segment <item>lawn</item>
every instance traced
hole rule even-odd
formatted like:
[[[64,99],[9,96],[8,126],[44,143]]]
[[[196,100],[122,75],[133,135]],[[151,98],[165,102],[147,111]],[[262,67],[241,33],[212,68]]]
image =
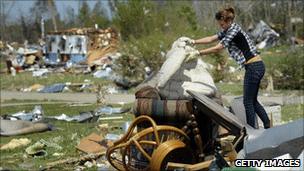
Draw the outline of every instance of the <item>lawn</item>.
[[[226,82],[216,83],[216,85],[221,94],[226,95],[232,95],[241,96],[243,93],[243,82],[241,81],[237,82]],[[303,96],[303,90],[275,90],[270,92],[265,89],[260,89],[259,92],[259,96],[263,95],[272,96]]]
[[[63,73],[53,73],[49,74],[45,77],[33,77],[31,72],[24,72],[16,74],[16,76],[13,76],[9,74],[1,74],[1,89],[10,90],[18,90],[30,87],[34,84],[49,85],[57,83],[64,83],[68,82],[73,83],[84,83],[86,79],[87,80],[91,80],[89,81],[96,85],[98,84],[107,85],[112,84],[111,81],[106,80],[92,77],[92,74],[83,74]]]
[[[0,144],[4,144],[15,138],[17,139],[22,138],[26,138],[30,139],[32,144],[42,139],[49,141],[56,139],[58,140],[57,144],[61,146],[63,149],[59,151],[53,148],[49,147],[45,148],[48,154],[45,158],[35,158],[26,156],[24,151],[26,147],[17,148],[13,150],[5,151],[1,150],[0,161],[0,166],[3,168],[8,168],[11,170],[19,170],[23,169],[30,170],[37,170],[44,166],[48,163],[62,159],[65,159],[71,157],[79,157],[82,153],[75,148],[79,142],[81,138],[86,136],[93,132],[101,134],[101,133],[97,127],[100,124],[104,123],[108,123],[109,125],[110,132],[121,133],[121,130],[116,129],[125,121],[133,120],[133,115],[129,113],[125,114],[120,114],[116,116],[123,116],[123,121],[116,120],[114,121],[94,123],[82,123],[59,121],[51,120],[47,121],[54,126],[57,130],[40,133],[19,136],[7,137],[0,137]],[[71,106],[67,104],[42,104],[45,116],[58,115],[63,113],[70,116],[79,114],[79,112],[91,111],[97,108],[98,106],[93,104],[88,106]],[[11,114],[20,111],[31,111],[35,105],[18,105],[20,106],[8,107],[1,107],[1,115],[7,114]],[[72,170],[73,166],[69,165],[61,165],[56,168],[60,170],[65,169]],[[63,153],[63,156],[53,156],[54,153]],[[131,106],[133,104],[127,104],[127,106]],[[26,101],[22,101],[18,103],[25,102]]]
[[[296,120],[300,118],[304,118],[304,104],[298,104],[294,105],[289,105],[283,106],[281,110],[282,114],[282,118],[281,118],[283,122],[289,122],[293,120]]]

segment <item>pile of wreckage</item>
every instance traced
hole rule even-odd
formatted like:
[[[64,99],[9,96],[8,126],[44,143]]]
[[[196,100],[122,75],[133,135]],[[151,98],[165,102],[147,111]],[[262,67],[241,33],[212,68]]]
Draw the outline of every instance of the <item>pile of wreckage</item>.
[[[7,67],[7,72],[15,74],[22,70],[32,68],[30,71],[44,69],[48,67],[57,68],[61,67],[66,70],[72,67],[77,68],[85,72],[86,69],[90,69],[96,66],[111,66],[114,60],[120,57],[120,54],[116,52],[119,39],[119,36],[117,32],[111,28],[105,29],[106,30],[90,28],[75,29],[77,28],[68,30],[53,32],[49,32],[44,39],[40,41],[40,45],[28,45],[27,40],[22,47],[17,43],[5,44],[1,42],[2,46],[1,51],[2,55],[6,57]]]
[[[114,82],[118,87],[106,87],[109,93],[124,92],[123,89],[135,85],[139,84],[139,82],[134,83],[125,78],[113,70],[115,60],[121,57],[121,54],[117,52],[117,48],[119,39],[119,34],[114,29],[110,28],[104,30],[92,28],[85,28],[79,29],[75,28],[67,30],[54,32],[49,32],[45,37],[45,42],[42,42],[40,46],[29,45],[26,41],[23,48],[17,43],[3,45],[1,52],[4,57],[6,57],[7,68],[7,72],[12,74],[13,76],[22,71],[31,72],[33,77],[45,77],[50,73],[64,73],[66,72],[78,74],[85,74],[92,73],[93,77],[106,79]],[[96,92],[96,86],[92,87],[92,83],[89,79],[87,82],[81,83],[59,83],[52,85],[33,85],[30,87],[22,89],[21,91],[33,91],[53,93],[65,91],[69,91],[76,88],[80,91],[85,91]],[[90,90],[86,88],[91,87]],[[41,89],[46,88],[46,90]]]
[[[50,32],[46,37],[46,59],[48,64],[58,64],[61,62],[65,63],[68,62],[77,64],[82,63],[89,65],[89,66],[98,65],[110,64],[112,62],[111,55],[112,53],[116,58],[115,54],[117,50],[118,39],[118,35],[116,31],[111,28],[105,29],[106,30],[91,28],[83,28],[79,29],[73,28],[75,29],[63,30],[65,31]]]
[[[279,42],[280,34],[276,31],[275,30],[275,26],[268,25],[265,21],[261,20],[255,25],[256,26],[250,25],[248,29],[247,29],[249,34],[255,42],[258,49],[265,49],[276,46],[277,45],[281,42]],[[288,41],[291,42],[291,45],[302,45],[303,47],[304,42],[304,38],[302,37],[296,37],[296,35],[291,36]],[[303,19],[301,18],[292,18],[290,22],[292,26],[293,32],[295,32],[296,26],[296,24],[301,23],[303,23]]]
[[[248,32],[249,34],[253,39],[256,43],[258,49],[262,49],[272,47],[277,45],[280,35],[268,25],[262,20],[260,20],[259,23],[257,23],[255,27],[251,26],[249,27]]]
[[[303,162],[304,148],[304,130],[303,119],[282,125],[274,126],[269,129],[259,128],[258,123],[254,128],[248,125],[246,121],[245,110],[242,102],[242,98],[237,98],[233,100],[229,109],[223,107],[221,96],[214,84],[213,80],[208,71],[206,65],[201,59],[189,61],[187,57],[194,49],[183,42],[184,38],[180,38],[172,44],[172,49],[167,53],[165,62],[158,73],[150,80],[139,86],[138,90],[135,94],[136,100],[133,108],[136,118],[131,124],[127,132],[120,140],[116,141],[107,150],[107,159],[115,169],[120,170],[220,170],[231,167],[235,167],[235,161],[239,159],[297,159]],[[266,170],[270,168],[266,166],[254,168],[260,170]],[[287,170],[299,169],[299,167],[283,167]],[[269,116],[272,121],[273,116]],[[303,165],[299,166],[303,169]]]

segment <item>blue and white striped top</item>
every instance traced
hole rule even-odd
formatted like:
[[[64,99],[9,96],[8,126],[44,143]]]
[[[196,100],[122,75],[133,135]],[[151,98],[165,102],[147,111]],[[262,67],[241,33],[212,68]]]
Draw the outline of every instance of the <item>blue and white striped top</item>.
[[[227,48],[230,56],[240,65],[244,65],[245,62],[254,57],[259,53],[256,48],[256,47],[253,42],[245,31],[243,31],[241,27],[237,24],[236,23],[232,23],[230,27],[226,30],[221,31],[217,33],[219,39],[221,44],[226,48]]]

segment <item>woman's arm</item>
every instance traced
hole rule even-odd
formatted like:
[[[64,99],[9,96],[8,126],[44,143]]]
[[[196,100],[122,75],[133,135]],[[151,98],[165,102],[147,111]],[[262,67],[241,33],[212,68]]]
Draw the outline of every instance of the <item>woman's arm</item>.
[[[205,49],[199,51],[200,55],[204,55],[212,53],[216,53],[222,50],[223,48],[224,50],[224,46],[220,43],[218,43],[218,44],[212,47]]]
[[[212,35],[214,36],[210,36],[195,40],[194,39],[194,44],[206,44],[214,42],[217,40],[218,40],[218,35]]]

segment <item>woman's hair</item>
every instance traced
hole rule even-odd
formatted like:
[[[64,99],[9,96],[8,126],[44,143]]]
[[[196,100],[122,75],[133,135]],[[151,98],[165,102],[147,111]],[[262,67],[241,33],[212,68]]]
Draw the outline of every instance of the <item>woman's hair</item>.
[[[215,19],[218,20],[223,20],[227,22],[228,21],[233,21],[235,17],[235,12],[233,8],[232,7],[229,7],[225,8],[219,11],[215,14]]]

